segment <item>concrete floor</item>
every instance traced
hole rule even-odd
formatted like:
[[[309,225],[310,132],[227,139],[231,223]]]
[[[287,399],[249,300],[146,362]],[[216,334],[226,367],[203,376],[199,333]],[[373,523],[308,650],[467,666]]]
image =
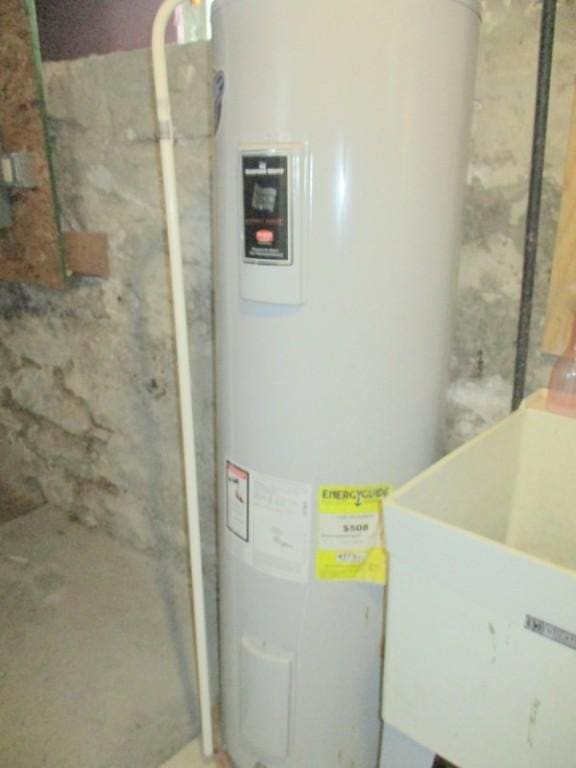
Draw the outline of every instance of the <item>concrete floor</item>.
[[[184,749],[162,766],[162,768],[217,768],[222,765],[216,758],[207,761],[203,758],[199,741],[195,740],[184,748]]]
[[[184,578],[168,572],[146,556],[124,548],[98,530],[91,530],[69,521],[63,513],[45,507],[0,526],[0,765],[7,768],[157,768],[199,734],[199,721],[191,652],[192,644],[189,599]]]

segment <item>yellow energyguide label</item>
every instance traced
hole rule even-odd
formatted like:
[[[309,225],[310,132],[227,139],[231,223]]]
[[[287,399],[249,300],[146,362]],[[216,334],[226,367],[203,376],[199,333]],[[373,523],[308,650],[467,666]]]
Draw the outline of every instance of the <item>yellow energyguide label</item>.
[[[385,584],[387,575],[387,554],[384,547],[383,502],[393,490],[393,486],[388,484],[353,486],[323,486],[319,489],[317,502],[318,514],[318,529],[316,559],[316,579],[323,581],[353,581]]]

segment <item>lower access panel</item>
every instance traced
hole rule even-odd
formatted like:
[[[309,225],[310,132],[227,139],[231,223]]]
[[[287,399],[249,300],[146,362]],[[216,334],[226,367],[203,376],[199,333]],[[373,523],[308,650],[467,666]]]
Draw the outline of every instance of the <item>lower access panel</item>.
[[[293,657],[291,653],[269,647],[266,642],[244,636],[241,641],[240,670],[241,687],[240,704],[241,729],[245,738],[262,757],[283,758],[288,756],[290,732],[292,675]]]

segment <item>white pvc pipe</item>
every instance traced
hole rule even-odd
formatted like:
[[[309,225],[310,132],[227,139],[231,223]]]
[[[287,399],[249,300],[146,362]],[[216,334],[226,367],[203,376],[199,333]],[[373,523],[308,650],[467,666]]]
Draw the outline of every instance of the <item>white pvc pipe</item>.
[[[165,50],[165,35],[167,24],[174,10],[183,0],[165,0],[158,11],[153,24],[152,52],[164,195],[170,262],[170,268],[177,360],[181,426],[181,433],[184,467],[190,563],[192,582],[195,644],[201,715],[203,753],[207,757],[212,756],[214,751],[204,591],[194,428],[185,291],[183,277],[179,215],[174,156],[172,120]]]

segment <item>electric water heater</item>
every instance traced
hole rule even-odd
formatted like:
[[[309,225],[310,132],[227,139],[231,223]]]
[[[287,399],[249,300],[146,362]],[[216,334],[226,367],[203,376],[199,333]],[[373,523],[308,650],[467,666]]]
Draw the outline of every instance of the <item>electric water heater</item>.
[[[479,25],[479,4],[471,0],[217,0],[213,6],[215,158],[215,237],[218,457],[221,580],[221,673],[224,746],[237,768],[373,768],[377,763],[386,558],[382,532],[382,503],[389,492],[438,457],[450,345],[460,224]]]

